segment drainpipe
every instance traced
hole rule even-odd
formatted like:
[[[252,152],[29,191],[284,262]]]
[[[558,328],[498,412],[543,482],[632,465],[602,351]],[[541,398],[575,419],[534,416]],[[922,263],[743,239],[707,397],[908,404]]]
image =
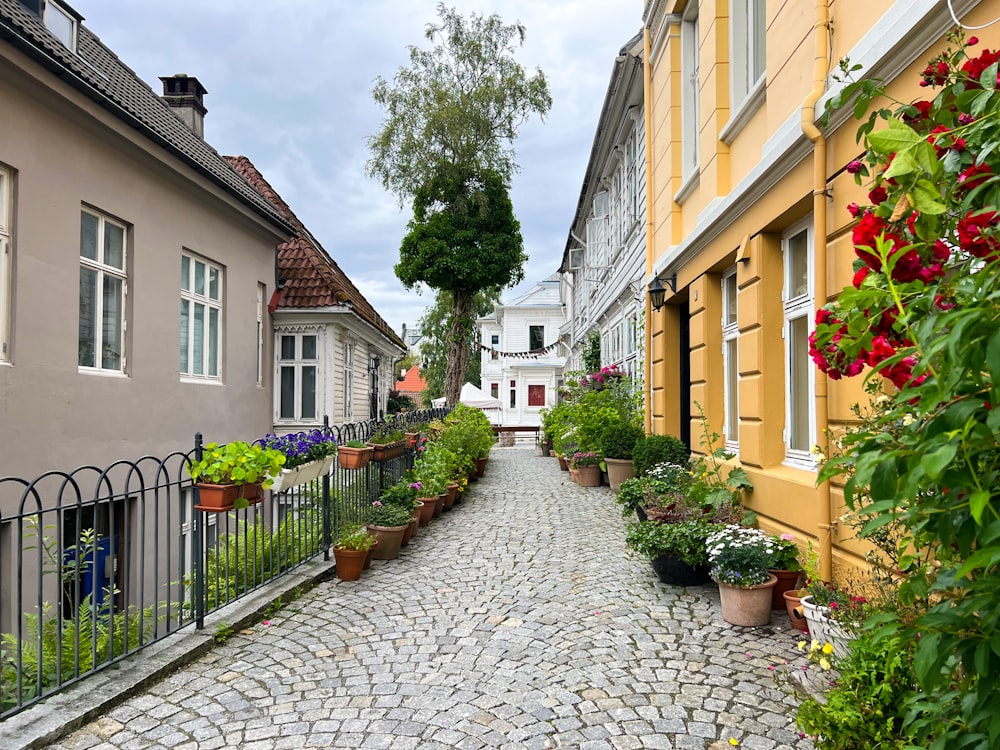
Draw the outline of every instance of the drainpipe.
[[[653,237],[652,142],[651,83],[651,45],[649,27],[645,25],[643,31],[643,76],[645,140],[646,208],[646,275],[648,275],[652,265],[651,260]],[[647,434],[652,434],[652,395],[653,391],[652,374],[652,312],[648,292],[645,295],[645,343],[646,355],[644,364],[646,397],[645,402],[645,425]]]
[[[825,305],[827,285],[827,193],[826,169],[827,141],[815,124],[815,106],[825,90],[830,61],[829,36],[831,25],[828,0],[816,0],[814,31],[815,52],[812,88],[803,101],[801,108],[801,125],[803,132],[813,145],[814,282],[817,293]],[[832,504],[829,480],[818,485],[820,512],[818,526],[819,572],[824,581],[832,578],[832,548],[834,524],[832,516]],[[813,368],[815,373],[816,427],[818,436],[826,436],[829,422],[828,377],[817,368]]]

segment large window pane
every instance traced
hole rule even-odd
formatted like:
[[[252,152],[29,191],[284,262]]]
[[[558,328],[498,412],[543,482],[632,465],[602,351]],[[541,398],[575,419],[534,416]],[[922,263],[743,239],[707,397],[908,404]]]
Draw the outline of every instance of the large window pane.
[[[213,300],[220,300],[219,287],[219,270],[214,267],[209,267],[208,271],[209,277],[209,290],[208,297]]]
[[[811,371],[808,353],[808,318],[804,316],[789,321],[790,337],[789,348],[791,395],[789,448],[799,451],[809,451],[811,447],[809,443],[810,406],[809,399],[809,379]]]
[[[302,366],[302,382],[301,386],[302,392],[301,400],[302,406],[301,419],[314,419],[316,415],[316,366]]]
[[[725,427],[725,439],[730,442],[737,442],[739,421],[738,414],[738,374],[737,339],[731,339],[724,342],[725,376],[725,416],[726,420]]]
[[[193,366],[192,370],[193,374],[200,375],[204,375],[204,341],[205,309],[204,305],[198,304],[194,304],[193,339]]]
[[[803,230],[787,240],[788,266],[788,285],[789,299],[793,299],[809,293],[808,240],[808,232]]]
[[[194,290],[197,295],[205,295],[205,274],[206,268],[204,263],[196,261],[194,265]]]
[[[98,259],[97,250],[98,242],[99,220],[98,216],[85,212],[81,212],[81,222],[80,251],[81,257],[96,261]]]
[[[96,343],[98,306],[97,297],[97,271],[84,267],[80,271],[79,328],[78,365],[84,367],[96,367]]]
[[[312,360],[316,359],[316,345],[317,337],[312,335],[306,335],[302,337],[302,359],[307,360]]]
[[[190,276],[191,272],[191,261],[187,256],[182,256],[181,261],[181,289],[185,291],[191,291],[191,280]]]
[[[280,397],[279,414],[282,419],[295,419],[295,366],[282,366],[280,369]]]
[[[529,326],[529,350],[535,351],[544,348],[544,326]]]
[[[219,310],[213,307],[209,309],[209,350],[208,354],[209,358],[209,364],[208,375],[215,377],[219,375]]]
[[[103,293],[103,303],[101,365],[103,369],[121,370],[122,313],[123,285],[120,279],[104,274]]]
[[[296,359],[296,336],[292,335],[283,335],[281,338],[281,354],[280,358],[283,360],[292,360]]]

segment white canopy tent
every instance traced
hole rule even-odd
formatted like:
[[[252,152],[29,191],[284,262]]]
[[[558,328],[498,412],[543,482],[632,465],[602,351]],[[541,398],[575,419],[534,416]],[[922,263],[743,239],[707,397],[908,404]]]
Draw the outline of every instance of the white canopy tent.
[[[488,395],[471,383],[466,383],[462,386],[459,401],[464,405],[482,410],[493,424],[501,424],[503,404],[500,400]],[[443,397],[432,402],[434,406],[444,406],[445,402]]]

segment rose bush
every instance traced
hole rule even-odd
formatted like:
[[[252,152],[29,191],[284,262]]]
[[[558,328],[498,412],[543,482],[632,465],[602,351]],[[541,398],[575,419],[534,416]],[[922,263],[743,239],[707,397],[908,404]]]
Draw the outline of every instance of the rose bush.
[[[875,420],[842,437],[842,452],[822,467],[820,480],[844,476],[846,504],[864,523],[860,536],[872,536],[889,525],[897,524],[901,612],[880,614],[871,620],[885,637],[913,648],[907,659],[918,687],[907,702],[906,727],[925,748],[992,748],[1000,746],[1000,553],[1000,311],[1000,96],[998,92],[998,50],[976,50],[979,41],[956,32],[949,37],[950,47],[931,61],[919,81],[930,92],[927,99],[875,108],[858,131],[866,152],[846,167],[860,184],[867,180],[869,205],[848,207],[857,220],[852,235],[856,255],[854,283],[817,314],[810,356],[831,379],[866,374],[893,383],[891,399]],[[885,102],[885,92],[873,80],[849,83],[831,102],[828,112],[857,94],[854,113],[861,118],[874,102]]]

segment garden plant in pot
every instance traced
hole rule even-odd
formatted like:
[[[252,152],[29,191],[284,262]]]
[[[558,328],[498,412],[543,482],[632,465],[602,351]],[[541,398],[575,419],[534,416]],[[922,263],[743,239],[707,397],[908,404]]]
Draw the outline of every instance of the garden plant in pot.
[[[412,509],[404,508],[396,504],[377,500],[372,503],[368,510],[365,518],[368,530],[378,539],[378,545],[375,550],[374,559],[387,560],[395,559],[398,555],[401,547],[403,535],[409,527],[409,523],[412,516]]]
[[[770,622],[771,604],[771,590],[778,580],[769,570],[774,561],[777,546],[775,538],[762,530],[731,524],[709,536],[706,541],[708,557],[711,566],[710,575],[719,585],[723,619],[731,624],[743,626],[755,626],[766,625]]]
[[[597,487],[601,485],[601,471],[600,466],[601,460],[601,456],[595,452],[589,451],[577,451],[572,456],[570,460],[570,467],[577,472],[578,482],[580,486],[589,487]]]
[[[359,440],[349,440],[339,447],[338,454],[338,460],[341,468],[349,470],[355,470],[364,468],[370,462],[374,450],[363,441]]]
[[[643,428],[639,425],[619,419],[610,421],[600,436],[599,451],[603,457],[612,491],[618,492],[623,482],[635,476],[633,464],[633,454],[636,443],[644,437]]]
[[[232,441],[224,445],[213,442],[204,445],[201,461],[189,460],[187,466],[189,474],[199,489],[199,509],[213,511],[223,511],[248,507],[249,503],[259,501],[261,490],[271,487],[272,477],[278,474],[286,458],[280,451],[241,441]]]
[[[422,486],[408,472],[400,481],[384,490],[380,498],[382,504],[397,506],[403,510],[410,519],[401,539],[401,546],[408,545],[417,524],[413,522],[419,518],[415,515],[421,504],[417,498]]]
[[[282,453],[286,459],[280,474],[276,476],[270,489],[274,492],[283,491],[316,479],[329,472],[337,451],[337,441],[333,436],[324,434],[321,429],[281,435],[268,434],[256,443],[263,447],[276,450]]]
[[[810,540],[804,557],[806,581],[805,588],[800,591],[802,609],[812,638],[822,643],[830,643],[839,658],[845,657],[854,634],[864,621],[863,609],[866,601],[863,597],[853,596],[833,582],[822,580],[819,574],[818,552]]]
[[[772,590],[772,609],[784,609],[786,605],[785,593],[799,589],[797,583],[801,577],[801,566],[799,560],[800,551],[792,533],[782,533],[776,541],[776,551],[770,572],[776,576],[778,582]]]
[[[679,586],[692,586],[706,584],[710,579],[706,543],[708,536],[723,528],[725,524],[693,520],[671,523],[646,521],[630,524],[625,541],[629,547],[650,558],[651,565],[663,583]]]
[[[348,524],[343,529],[335,542],[333,549],[338,579],[349,581],[355,581],[360,578],[368,552],[377,542],[376,537],[372,534],[362,524]]]

